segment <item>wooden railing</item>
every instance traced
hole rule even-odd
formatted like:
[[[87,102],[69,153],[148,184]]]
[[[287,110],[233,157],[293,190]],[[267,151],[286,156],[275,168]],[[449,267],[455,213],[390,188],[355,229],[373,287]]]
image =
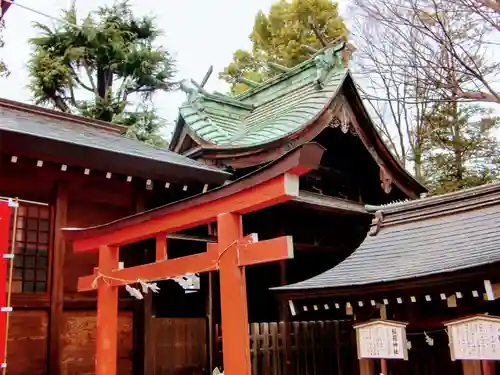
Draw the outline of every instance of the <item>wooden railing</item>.
[[[252,375],[349,375],[354,373],[356,364],[355,339],[351,321],[305,321],[287,323],[282,322],[260,323],[251,323],[249,327]],[[215,365],[222,366],[222,345],[220,326],[216,325]]]

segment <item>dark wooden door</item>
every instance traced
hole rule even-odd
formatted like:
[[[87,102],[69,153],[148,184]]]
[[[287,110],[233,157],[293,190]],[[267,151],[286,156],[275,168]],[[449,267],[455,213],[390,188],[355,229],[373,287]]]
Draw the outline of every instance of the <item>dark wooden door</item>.
[[[151,325],[154,349],[153,359],[154,363],[155,375],[200,375],[206,372],[207,361],[206,318],[153,318]]]

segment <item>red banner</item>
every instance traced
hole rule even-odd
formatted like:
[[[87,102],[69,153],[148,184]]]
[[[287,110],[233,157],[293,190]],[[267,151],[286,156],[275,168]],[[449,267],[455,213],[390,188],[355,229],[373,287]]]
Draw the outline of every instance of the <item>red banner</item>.
[[[9,202],[4,201],[0,201],[0,309],[6,307],[7,303],[7,272],[9,263],[9,259],[6,259],[4,255],[10,253],[9,248],[10,225],[11,217],[11,207],[9,206]],[[5,338],[6,334],[7,315],[7,311],[0,311],[0,354],[1,360],[0,364],[6,363],[7,361],[5,357],[5,346],[6,342]]]

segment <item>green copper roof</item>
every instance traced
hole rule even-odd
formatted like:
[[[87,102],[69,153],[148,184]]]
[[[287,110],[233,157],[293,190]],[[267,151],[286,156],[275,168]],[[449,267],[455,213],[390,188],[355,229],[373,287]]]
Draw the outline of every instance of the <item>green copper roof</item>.
[[[314,120],[330,103],[343,81],[348,71],[343,65],[340,52],[344,45],[326,48],[319,52],[311,59],[282,74],[267,81],[233,98],[219,94],[210,94],[199,87],[189,87],[184,84],[182,88],[188,95],[188,101],[181,106],[180,114],[186,124],[199,138],[212,145],[223,147],[246,147],[262,145],[284,137],[297,131]]]

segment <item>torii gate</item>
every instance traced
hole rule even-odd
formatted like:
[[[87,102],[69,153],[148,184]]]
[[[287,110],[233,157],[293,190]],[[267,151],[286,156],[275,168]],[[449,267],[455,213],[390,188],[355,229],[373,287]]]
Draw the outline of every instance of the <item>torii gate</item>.
[[[245,266],[284,259],[293,257],[293,242],[289,236],[258,242],[254,236],[243,237],[241,215],[290,200],[299,195],[299,176],[306,173],[318,165],[324,148],[314,144],[312,155],[310,144],[306,158],[297,150],[286,156],[281,163],[282,168],[277,168],[276,163],[268,168],[268,179],[263,178],[264,172],[257,173],[243,181],[233,183],[202,195],[102,226],[83,230],[65,230],[65,236],[72,241],[74,252],[99,251],[98,275],[91,275],[79,278],[78,291],[98,289],[97,312],[96,375],[115,375],[117,368],[117,345],[118,287],[127,284],[124,280],[135,280],[150,281],[171,278],[187,274],[220,270],[221,319],[224,357],[224,374],[229,375],[251,375],[245,272]],[[218,242],[209,246],[206,252],[198,254],[167,260],[166,234],[175,232],[216,221],[218,226]],[[118,270],[118,252],[120,246],[148,238],[156,238],[156,262]],[[104,281],[99,275],[107,276]]]

